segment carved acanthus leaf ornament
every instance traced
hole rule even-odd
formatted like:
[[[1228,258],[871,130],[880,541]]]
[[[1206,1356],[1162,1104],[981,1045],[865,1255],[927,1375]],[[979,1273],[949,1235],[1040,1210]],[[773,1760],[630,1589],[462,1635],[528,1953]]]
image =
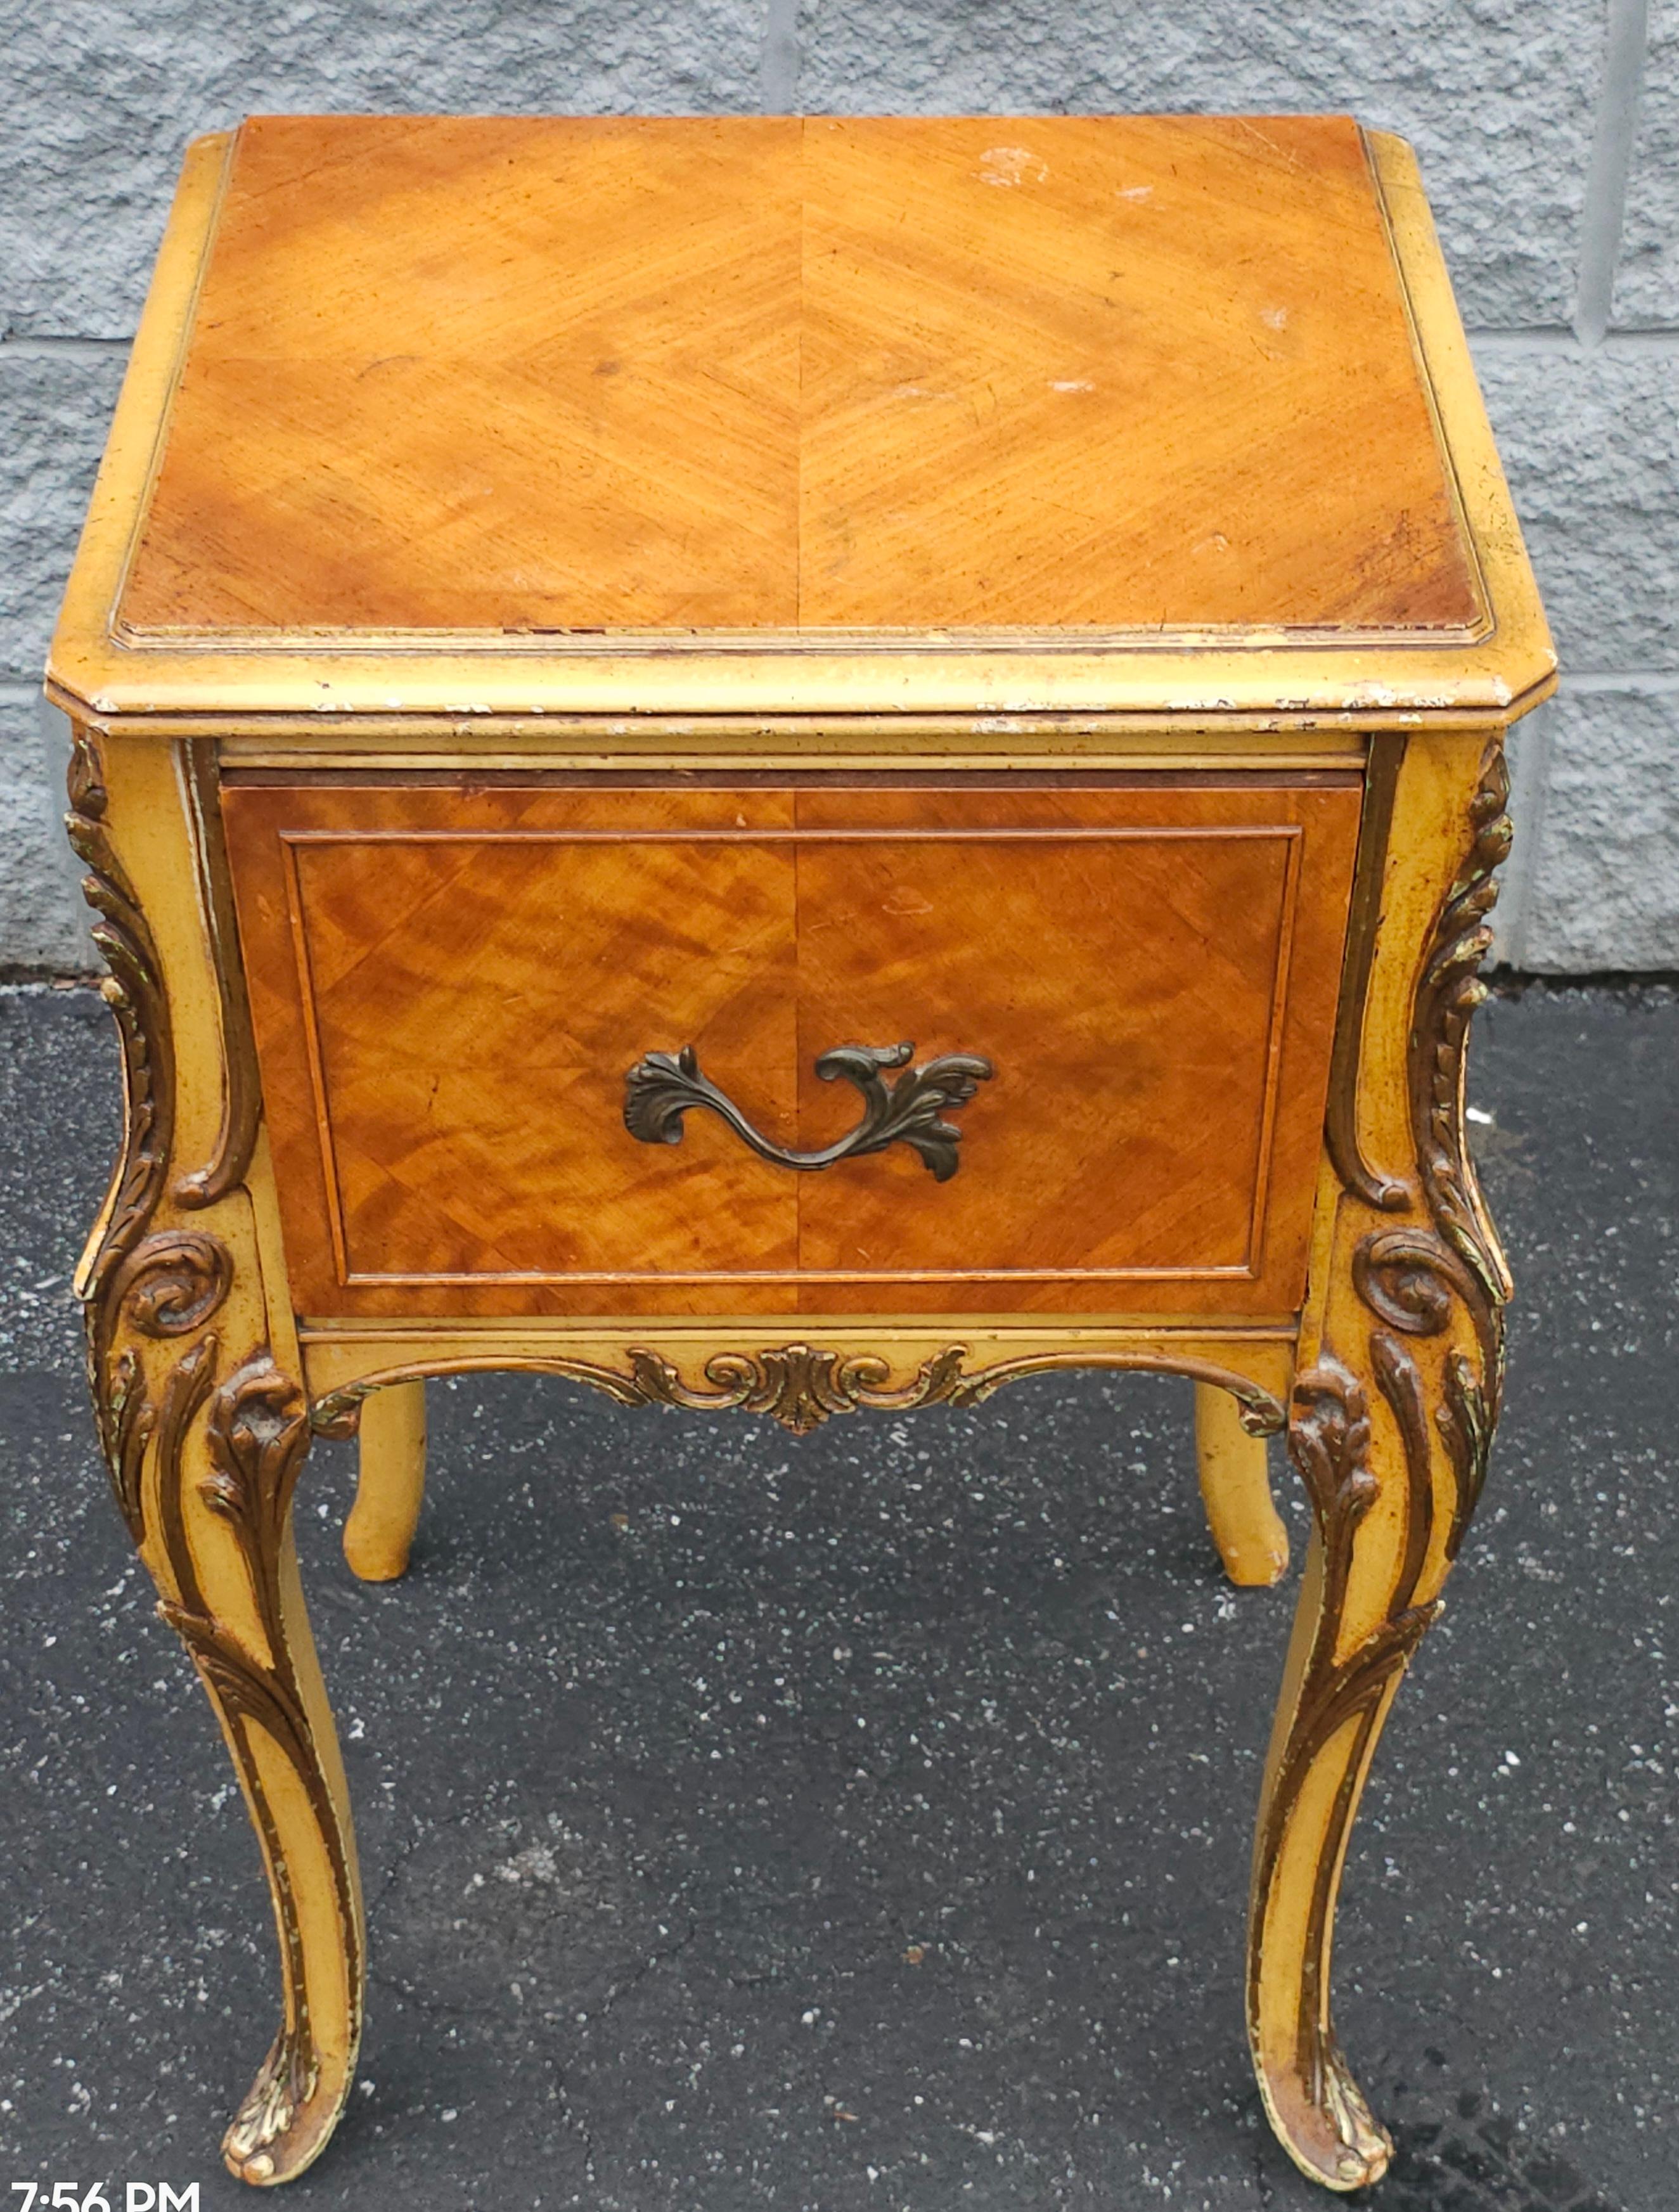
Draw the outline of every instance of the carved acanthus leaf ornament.
[[[68,782],[67,834],[85,869],[82,889],[97,917],[91,933],[110,970],[100,987],[118,1024],[124,1085],[124,1131],[109,1191],[76,1285],[83,1306],[89,1380],[105,1455],[119,1506],[137,1544],[144,1537],[143,1468],[160,1413],[151,1399],[142,1352],[127,1336],[159,1340],[188,1337],[213,1318],[230,1289],[233,1261],[223,1243],[204,1230],[154,1226],[170,1172],[176,1097],[173,1041],[157,947],[128,875],[116,855],[107,827],[108,800],[97,740],[80,728],[74,734]]]
[[[1025,1354],[970,1370],[967,1346],[950,1345],[927,1357],[904,1382],[894,1383],[892,1362],[874,1353],[848,1353],[797,1342],[785,1346],[716,1352],[703,1362],[701,1383],[688,1382],[677,1363],[654,1349],[632,1348],[623,1370],[557,1354],[447,1358],[384,1371],[325,1395],[314,1403],[313,1421],[318,1432],[341,1437],[354,1433],[361,1402],[375,1389],[431,1375],[515,1368],[582,1382],[625,1406],[663,1405],[709,1412],[738,1410],[768,1414],[794,1435],[806,1435],[836,1415],[865,1410],[901,1411],[941,1404],[961,1409],[981,1404],[1007,1383],[1057,1370],[1095,1367],[1190,1376],[1228,1390],[1238,1401],[1242,1425],[1252,1436],[1268,1436],[1282,1428],[1285,1411],[1275,1397],[1251,1380],[1197,1357],[1136,1352],[1067,1351]]]

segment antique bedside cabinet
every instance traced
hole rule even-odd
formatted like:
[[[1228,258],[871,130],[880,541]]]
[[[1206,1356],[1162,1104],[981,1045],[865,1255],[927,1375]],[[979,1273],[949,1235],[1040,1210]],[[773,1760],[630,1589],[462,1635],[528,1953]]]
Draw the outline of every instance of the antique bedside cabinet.
[[[281,1937],[283,2021],[224,2145],[235,2174],[283,2182],[322,2150],[350,2085],[362,1996],[363,1924],[343,1774],[295,1571],[289,1516],[312,1431],[362,1429],[362,1488],[345,1540],[358,1572],[399,1574],[421,1503],[424,1376],[506,1367],[571,1377],[616,1401],[767,1413],[796,1432],[859,1410],[978,1404],[1013,1380],[1075,1365],[1171,1371],[1196,1385],[1201,1486],[1234,1578],[1272,1581],[1285,1561],[1262,1439],[1284,1426],[1316,1524],[1258,1818],[1247,1992],[1254,2061],[1274,2127],[1308,2175],[1343,2191],[1378,2176],[1390,2152],[1332,2035],[1328,1972],[1339,1869],[1375,1740],[1475,1507],[1500,1400],[1506,1270],[1464,1148],[1463,1049],[1506,825],[1503,732],[1550,686],[1554,661],[1409,150],[1345,118],[541,120],[262,118],[192,147],[54,646],[49,684],[74,726],[70,809],[126,1067],[126,1139],[80,1275],[98,1418],[119,1507],[219,1716],[262,1844]]]

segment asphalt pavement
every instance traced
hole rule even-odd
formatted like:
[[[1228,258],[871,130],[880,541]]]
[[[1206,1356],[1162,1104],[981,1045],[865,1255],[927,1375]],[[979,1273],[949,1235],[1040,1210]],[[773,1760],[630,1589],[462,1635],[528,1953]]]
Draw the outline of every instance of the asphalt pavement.
[[[433,1480],[411,1577],[386,1588],[357,1584],[337,1549],[354,1471],[350,1446],[318,1446],[298,1493],[303,1571],[349,1764],[370,1916],[372,1979],[361,2080],[335,2143],[287,2195],[289,2211],[1024,2212],[1325,2206],[1265,2131],[1242,2044],[1241,1940],[1253,1806],[1293,1591],[1235,1592],[1221,1579],[1195,1497],[1187,1384],[1089,1375],[1037,1378],[971,1412],[844,1418],[797,1442],[765,1419],[616,1409],[568,1384],[512,1377],[432,1386]],[[1679,1318],[1679,996],[1669,988],[1531,989],[1495,999],[1481,1018],[1472,1082],[1478,1149],[1518,1280],[1507,1409],[1481,1516],[1384,1741],[1348,1863],[1335,1969],[1341,2041],[1400,2146],[1393,2173],[1357,2202],[1389,2212],[1674,2212],[1679,2062],[1679,1717],[1676,1320]],[[0,2183],[102,2185],[116,2212],[129,2185],[198,2185],[203,2212],[252,2201],[219,2166],[217,2138],[273,2033],[273,1933],[253,1840],[208,1708],[133,1559],[96,1458],[67,1276],[115,1143],[117,1063],[102,1006],[85,989],[0,992],[0,1774],[7,1943],[0,1959]]]

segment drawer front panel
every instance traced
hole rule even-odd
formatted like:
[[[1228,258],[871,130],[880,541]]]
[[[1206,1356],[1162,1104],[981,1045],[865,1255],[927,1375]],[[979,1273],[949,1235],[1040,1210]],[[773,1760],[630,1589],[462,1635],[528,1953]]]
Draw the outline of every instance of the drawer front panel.
[[[1146,781],[1016,788],[462,787],[342,780],[231,785],[223,806],[295,1297],[309,1314],[953,1311],[1287,1313],[1300,1296],[1360,799],[1355,781],[1287,784]],[[818,1074],[825,1052],[914,1043],[914,1067],[953,1054],[990,1065],[940,1116],[959,1136],[921,1144],[899,1139],[805,1171],[753,1148],[821,1154],[864,1118],[859,1088]],[[687,1107],[632,1133],[623,1111],[630,1068],[692,1048],[671,1074]],[[696,1103],[696,1085],[715,1085],[740,1119]]]

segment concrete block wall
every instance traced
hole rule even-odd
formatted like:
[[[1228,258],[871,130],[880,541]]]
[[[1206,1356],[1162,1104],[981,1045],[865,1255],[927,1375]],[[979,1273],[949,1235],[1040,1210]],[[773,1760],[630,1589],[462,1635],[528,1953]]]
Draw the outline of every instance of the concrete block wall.
[[[1353,9],[1318,0],[0,0],[10,79],[0,137],[0,972],[84,966],[87,940],[58,842],[37,675],[183,144],[251,111],[746,112],[1350,111],[1416,143],[1567,673],[1559,699],[1521,726],[1513,747],[1518,840],[1500,910],[1500,957],[1514,967],[1558,974],[1679,969],[1679,0],[1404,0]]]

